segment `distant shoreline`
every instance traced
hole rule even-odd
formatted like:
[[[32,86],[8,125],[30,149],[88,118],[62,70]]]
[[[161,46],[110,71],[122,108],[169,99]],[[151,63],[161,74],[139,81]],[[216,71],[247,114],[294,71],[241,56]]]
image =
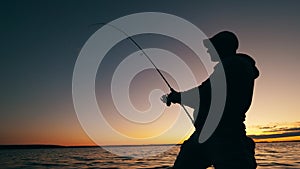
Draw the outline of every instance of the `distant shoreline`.
[[[64,148],[93,148],[110,147],[129,147],[146,146],[176,146],[181,144],[156,144],[138,145],[109,145],[99,146],[95,145],[77,146],[70,146],[56,145],[38,144],[26,144],[22,145],[0,145],[0,150],[7,149],[47,149]],[[296,142],[300,142],[300,140],[295,140],[297,141],[280,141],[270,142],[266,141],[260,142],[255,142],[258,143],[281,143]]]
[[[62,148],[86,148],[101,147],[99,146],[70,146],[56,145],[52,145],[36,144],[25,144],[23,145],[0,145],[0,150],[3,149],[45,149]]]
[[[258,141],[254,143],[279,143],[292,142],[300,142],[300,140],[293,140],[289,141]]]
[[[179,144],[156,144],[138,145],[105,145],[101,146],[95,145],[77,146],[70,146],[56,145],[38,144],[26,144],[22,145],[0,145],[0,150],[5,149],[48,149],[65,148],[94,148],[111,147],[129,147],[146,146],[172,146],[181,145]]]

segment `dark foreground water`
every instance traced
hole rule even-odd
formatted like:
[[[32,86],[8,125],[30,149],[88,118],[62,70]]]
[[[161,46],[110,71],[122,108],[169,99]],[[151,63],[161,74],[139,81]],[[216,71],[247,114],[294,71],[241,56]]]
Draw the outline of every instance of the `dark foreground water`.
[[[24,149],[4,150],[0,150],[0,168],[26,168],[30,169],[39,168],[89,168],[89,169],[96,168],[117,168],[124,169],[147,168],[166,168],[171,167],[179,150],[179,146],[173,146],[167,151],[161,154],[154,156],[140,159],[123,156],[116,156],[100,148],[64,148],[42,149]],[[258,164],[258,169],[300,169],[300,143],[258,143],[256,150],[256,157]],[[140,150],[146,149],[150,149],[154,152],[167,147],[165,146],[141,146],[137,147],[119,147],[119,151],[130,151],[133,153],[144,153]]]

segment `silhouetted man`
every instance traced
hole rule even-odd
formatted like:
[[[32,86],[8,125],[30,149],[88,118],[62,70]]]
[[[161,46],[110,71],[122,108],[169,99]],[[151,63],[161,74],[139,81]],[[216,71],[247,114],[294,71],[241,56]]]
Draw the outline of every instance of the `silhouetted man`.
[[[181,103],[181,95],[189,96],[196,88],[200,98],[200,105],[198,114],[194,125],[196,130],[189,139],[184,142],[178,155],[174,165],[174,169],[205,169],[213,164],[216,169],[255,169],[257,165],[255,159],[254,154],[255,144],[252,139],[246,136],[245,126],[243,122],[245,121],[245,115],[251,104],[253,94],[254,82],[260,73],[255,66],[255,61],[249,56],[245,54],[240,54],[236,53],[239,43],[237,37],[232,32],[222,31],[211,38],[203,41],[204,44],[208,49],[212,61],[222,63],[226,79],[226,100],[223,115],[216,129],[210,138],[206,142],[199,144],[198,138],[205,122],[210,108],[211,96],[211,84],[210,79],[220,71],[219,64],[215,66],[214,71],[207,80],[197,87],[184,92],[179,92],[173,91],[169,94],[162,97],[162,99],[168,106],[172,103],[180,103],[192,107],[192,98],[188,99],[184,99]],[[216,50],[213,50],[210,44],[212,44]]]

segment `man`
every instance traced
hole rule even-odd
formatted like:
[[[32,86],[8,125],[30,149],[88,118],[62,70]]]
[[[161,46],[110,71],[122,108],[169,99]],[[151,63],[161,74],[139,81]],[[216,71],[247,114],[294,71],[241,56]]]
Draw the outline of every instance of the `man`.
[[[162,96],[162,99],[168,106],[172,103],[179,103],[193,107],[192,98],[181,100],[181,96],[188,97],[189,95],[193,97],[192,93],[196,90],[199,92],[200,100],[200,105],[198,114],[194,125],[196,130],[190,138],[184,142],[174,164],[174,169],[205,169],[212,165],[217,169],[255,169],[257,165],[255,159],[254,154],[255,144],[252,139],[247,137],[244,123],[245,119],[245,115],[251,104],[252,100],[255,79],[259,76],[259,72],[255,66],[255,61],[249,56],[245,54],[240,54],[236,53],[239,43],[235,34],[228,31],[222,31],[211,38],[203,41],[204,44],[208,49],[212,61],[222,63],[226,79],[226,101],[222,117],[216,129],[210,138],[206,142],[199,144],[198,139],[209,112],[211,101],[211,84],[210,79],[215,78],[221,69],[219,63],[215,67],[214,72],[209,78],[199,86],[184,92],[179,92],[172,90],[170,94]],[[214,46],[215,50],[213,50],[210,44]]]

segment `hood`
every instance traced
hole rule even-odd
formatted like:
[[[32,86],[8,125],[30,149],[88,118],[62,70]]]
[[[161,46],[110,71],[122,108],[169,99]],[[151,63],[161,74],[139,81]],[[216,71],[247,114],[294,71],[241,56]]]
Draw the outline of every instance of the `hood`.
[[[248,65],[249,67],[249,73],[252,74],[254,79],[256,79],[259,75],[259,70],[257,69],[255,60],[248,55],[239,53],[238,52],[237,56],[241,61],[245,63],[245,65]]]

